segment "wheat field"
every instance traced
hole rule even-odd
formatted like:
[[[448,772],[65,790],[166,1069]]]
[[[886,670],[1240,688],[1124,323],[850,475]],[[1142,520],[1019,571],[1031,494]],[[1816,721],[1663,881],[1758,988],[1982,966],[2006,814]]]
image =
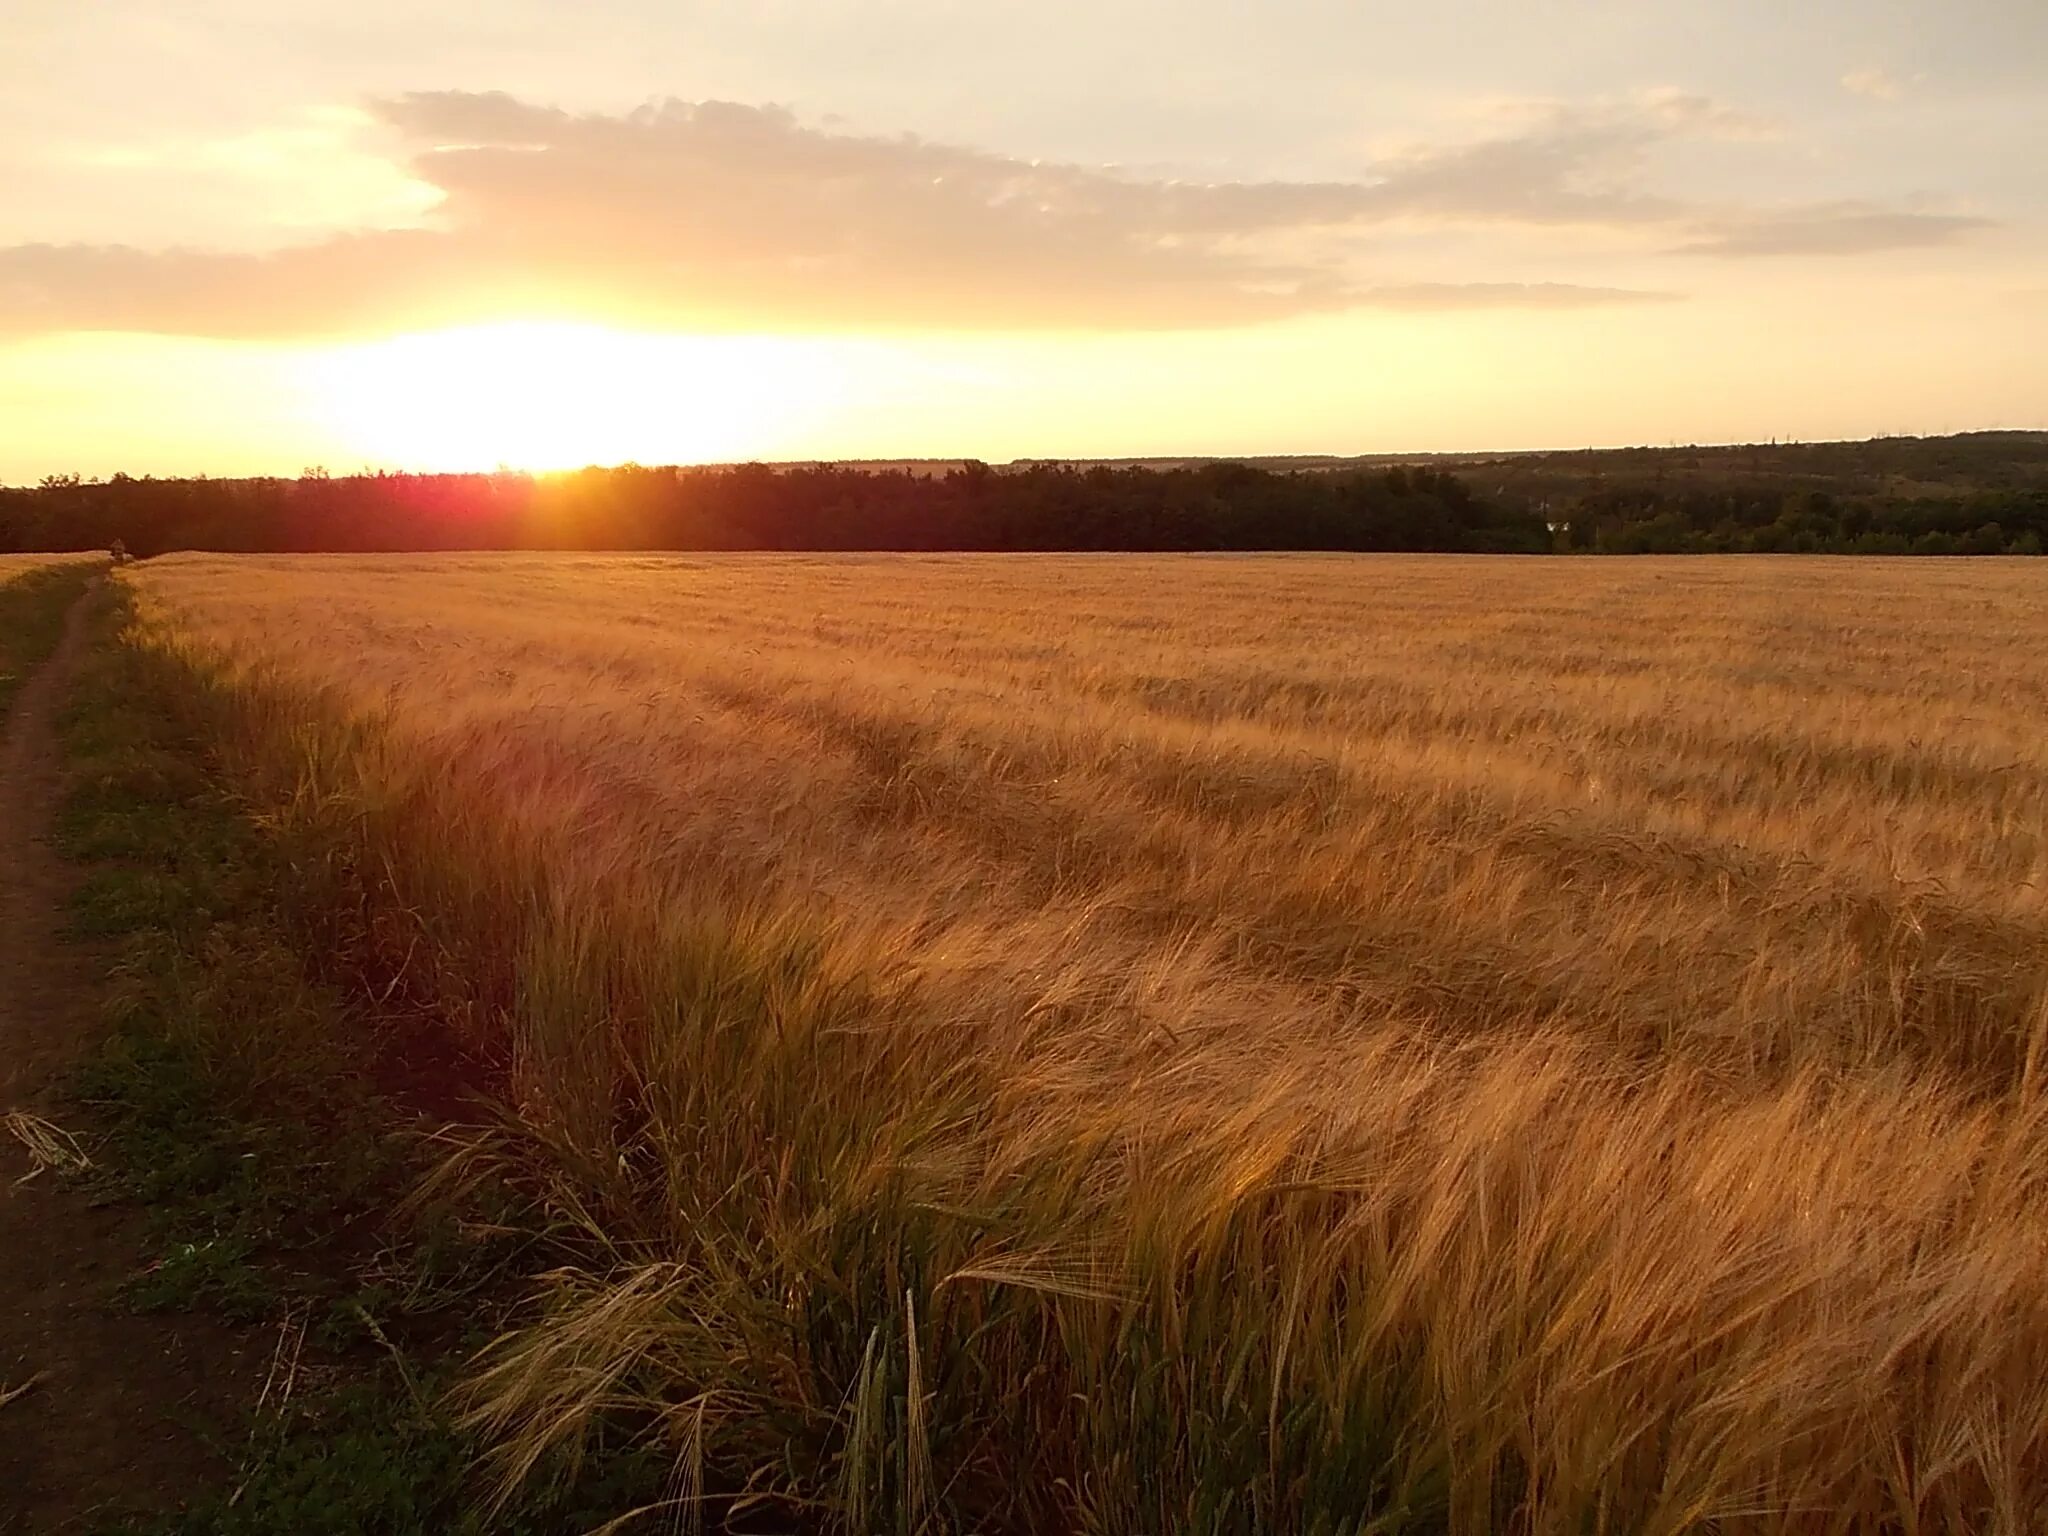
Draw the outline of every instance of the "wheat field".
[[[2048,730],[2048,592],[2026,561],[1480,559],[1471,557],[173,557],[126,570],[143,644],[225,699],[222,760],[272,824],[344,869],[398,992],[503,1062],[504,1127],[452,1137],[443,1192],[492,1174],[528,1192],[551,1252],[523,1320],[475,1361],[460,1402],[508,1481],[623,1415],[675,1454],[680,1476],[833,1528],[1339,1531],[2028,1530],[2048,1500]]]
[[[98,554],[42,554],[38,553],[18,554],[0,552],[0,584],[33,571],[104,558]]]

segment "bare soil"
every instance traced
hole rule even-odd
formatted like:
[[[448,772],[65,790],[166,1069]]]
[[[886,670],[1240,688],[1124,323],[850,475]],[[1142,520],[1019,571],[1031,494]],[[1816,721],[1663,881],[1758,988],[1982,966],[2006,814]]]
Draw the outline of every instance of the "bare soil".
[[[86,1530],[121,1514],[171,1508],[229,1470],[196,1426],[227,1422],[248,1393],[259,1347],[235,1331],[200,1316],[136,1316],[115,1294],[139,1263],[138,1212],[98,1206],[81,1186],[49,1172],[16,1183],[34,1167],[24,1144],[0,1135],[0,1395],[34,1383],[0,1405],[0,1534]],[[63,1125],[75,1116],[57,1098],[62,1075],[95,1038],[99,1013],[99,974],[93,952],[62,940],[61,929],[76,872],[46,844],[63,783],[54,719],[84,644],[86,608],[84,599],[70,611],[60,649],[18,693],[0,745],[0,1113],[24,1109]]]

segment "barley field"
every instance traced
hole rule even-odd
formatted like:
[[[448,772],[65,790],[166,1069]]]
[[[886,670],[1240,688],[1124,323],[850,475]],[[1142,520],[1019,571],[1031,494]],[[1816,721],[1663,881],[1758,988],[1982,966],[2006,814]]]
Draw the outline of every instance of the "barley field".
[[[98,554],[16,554],[0,552],[0,584],[31,572],[56,566],[71,564],[106,558]]]
[[[1348,557],[172,557],[117,573],[137,599],[135,638],[220,697],[223,762],[272,824],[344,872],[398,994],[503,1063],[503,1128],[450,1134],[443,1188],[502,1178],[528,1193],[549,1249],[524,1320],[476,1360],[460,1401],[508,1481],[623,1415],[675,1454],[682,1488],[725,1487],[785,1517],[846,1530],[1331,1531],[2029,1530],[2048,1499],[2048,587],[2026,561]]]

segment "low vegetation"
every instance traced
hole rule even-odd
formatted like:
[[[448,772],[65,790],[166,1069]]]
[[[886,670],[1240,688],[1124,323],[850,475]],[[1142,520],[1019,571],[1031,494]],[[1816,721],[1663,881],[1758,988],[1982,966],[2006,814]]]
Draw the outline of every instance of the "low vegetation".
[[[627,1447],[608,1453],[601,1474],[572,1480],[551,1460],[518,1499],[491,1512],[479,1497],[468,1445],[444,1400],[453,1370],[503,1313],[518,1242],[463,1228],[443,1206],[407,1202],[424,1170],[421,1115],[448,1107],[445,1065],[419,1060],[405,1020],[382,1010],[333,944],[333,912],[308,928],[288,860],[308,850],[287,844],[221,779],[218,747],[233,707],[203,680],[151,649],[126,644],[127,594],[116,588],[93,598],[87,645],[64,725],[70,784],[55,840],[88,871],[69,917],[73,935],[94,942],[109,967],[105,1032],[81,1057],[69,1079],[69,1125],[48,1162],[105,1200],[140,1210],[140,1252],[112,1304],[174,1320],[196,1310],[246,1328],[256,1377],[244,1417],[188,1425],[226,1473],[213,1492],[182,1508],[126,1517],[93,1528],[129,1536],[427,1536],[482,1531],[571,1536],[658,1496],[661,1478]]]
[[[33,668],[55,649],[63,629],[65,613],[84,587],[86,579],[98,568],[98,562],[74,556],[15,556],[0,554],[0,723],[4,721],[15,694]]]
[[[0,553],[0,583],[7,583],[23,577],[46,572],[56,568],[79,566],[82,561],[94,558],[73,553],[46,554],[40,553],[16,554]]]
[[[495,1119],[446,1137],[419,1200],[507,1236],[532,1281],[448,1400],[508,1494],[624,1443],[670,1468],[651,1518],[881,1530],[2023,1530],[2048,1496],[2048,1254],[2038,1233],[2048,1167],[2042,1084],[2048,1027],[2048,757],[2040,730],[2048,608],[2027,564],[1364,560],[174,559],[119,573],[138,607],[127,645],[167,694],[204,693],[209,752],[289,866],[289,931],[356,995],[436,1023],[504,1103]]]

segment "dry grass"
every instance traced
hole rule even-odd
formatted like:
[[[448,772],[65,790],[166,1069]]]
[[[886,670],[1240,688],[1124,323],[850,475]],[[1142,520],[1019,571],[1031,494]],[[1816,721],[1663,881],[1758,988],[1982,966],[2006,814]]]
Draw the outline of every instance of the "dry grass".
[[[32,571],[59,565],[93,561],[102,561],[106,558],[102,552],[45,554],[15,554],[0,552],[0,584]]]
[[[50,1169],[61,1173],[89,1171],[94,1164],[75,1136],[49,1120],[28,1111],[14,1110],[0,1116],[0,1127],[23,1146],[29,1158],[29,1171],[15,1180],[16,1185],[28,1182]]]
[[[134,571],[146,638],[224,679],[238,708],[235,760],[284,827],[353,872],[400,985],[510,1054],[515,1113],[446,1177],[503,1169],[539,1197],[561,1249],[533,1321],[480,1360],[469,1402],[511,1476],[623,1410],[671,1438],[680,1469],[862,1529],[1066,1525],[1093,1529],[2024,1530],[2048,1499],[2048,895],[2048,590],[2026,562],[1209,558],[503,558],[167,559]]]

